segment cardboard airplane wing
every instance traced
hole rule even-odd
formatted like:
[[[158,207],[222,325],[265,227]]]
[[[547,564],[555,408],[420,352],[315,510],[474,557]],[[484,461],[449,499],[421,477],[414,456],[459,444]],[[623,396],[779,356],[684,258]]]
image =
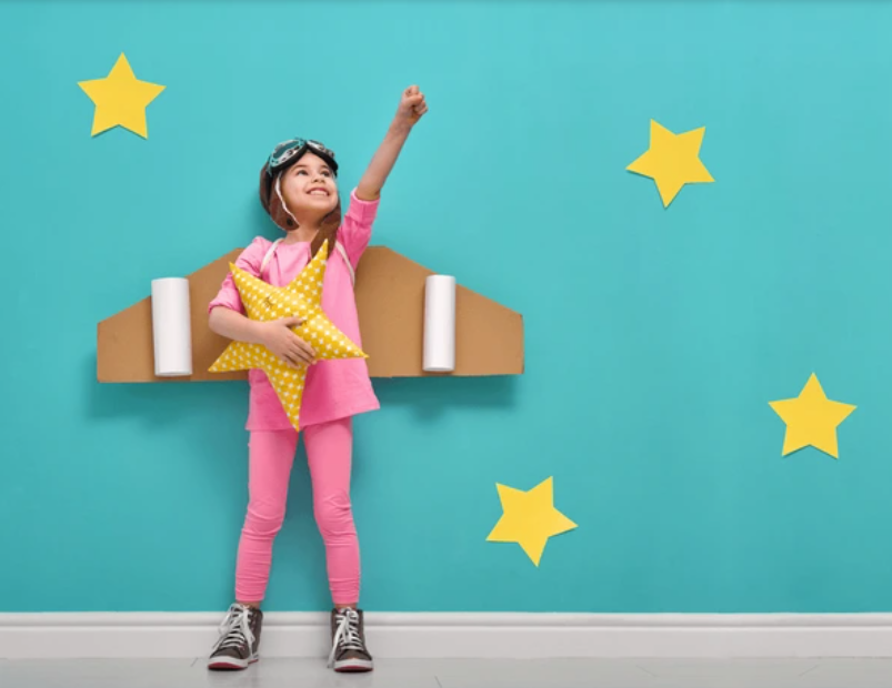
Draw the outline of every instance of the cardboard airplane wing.
[[[415,377],[444,374],[425,373],[422,369],[423,320],[425,279],[432,271],[385,247],[366,249],[357,271],[355,289],[363,349],[368,355],[369,372],[372,377]],[[207,324],[207,306],[216,294],[229,269],[243,249],[236,249],[188,276],[190,296],[193,372],[191,376],[164,378],[155,376],[151,296],[98,323],[97,337],[97,375],[99,382],[116,383],[179,381],[220,381],[246,379],[247,372],[212,373],[207,370],[227,346],[228,340],[213,333]],[[453,376],[521,375],[524,368],[523,320],[520,314],[459,285],[456,289],[456,358]]]

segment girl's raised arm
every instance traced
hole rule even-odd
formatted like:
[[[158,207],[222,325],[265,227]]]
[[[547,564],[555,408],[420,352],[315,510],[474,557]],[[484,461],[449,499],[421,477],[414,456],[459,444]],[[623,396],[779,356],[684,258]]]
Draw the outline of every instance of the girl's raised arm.
[[[395,163],[413,127],[428,110],[424,95],[414,84],[403,92],[397,112],[383,141],[373,157],[356,190],[356,194],[359,199],[367,201],[379,200],[381,190]]]

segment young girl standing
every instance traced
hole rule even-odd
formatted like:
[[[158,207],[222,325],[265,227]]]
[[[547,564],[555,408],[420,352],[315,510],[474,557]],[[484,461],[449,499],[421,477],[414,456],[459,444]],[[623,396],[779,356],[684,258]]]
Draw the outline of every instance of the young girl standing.
[[[301,424],[311,476],[314,513],[325,546],[328,577],[334,607],[331,613],[332,648],[329,663],[336,671],[369,671],[374,666],[364,638],[363,612],[359,610],[360,558],[350,499],[353,415],[379,408],[364,359],[316,360],[312,347],[291,329],[302,321],[293,317],[265,323],[248,319],[231,273],[209,306],[209,326],[214,332],[234,340],[259,344],[292,365],[309,364],[301,410]],[[240,255],[235,265],[277,287],[289,284],[328,240],[328,261],[323,282],[322,307],[332,322],[352,341],[362,346],[353,289],[354,272],[370,239],[381,190],[413,126],[428,111],[423,93],[414,85],[403,92],[395,118],[357,187],[351,192],[348,211],[342,221],[335,154],[317,142],[296,138],[277,145],[260,172],[260,199],[265,210],[286,235],[273,243],[259,236]],[[258,660],[263,613],[259,610],[268,583],[274,539],[285,517],[288,484],[298,437],[264,371],[249,370],[249,502],[238,548],[235,588],[236,602],[231,605],[207,665],[213,669],[241,669]]]

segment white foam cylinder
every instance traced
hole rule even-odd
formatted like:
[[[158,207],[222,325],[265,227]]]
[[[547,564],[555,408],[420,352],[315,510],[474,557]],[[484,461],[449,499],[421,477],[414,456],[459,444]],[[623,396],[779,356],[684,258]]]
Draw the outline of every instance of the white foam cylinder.
[[[186,278],[162,278],[151,281],[152,323],[153,330],[155,375],[159,377],[187,376],[192,374],[191,317],[189,283]]]
[[[452,372],[455,368],[455,326],[456,282],[454,276],[440,275],[431,275],[426,278],[425,288],[423,342],[423,371],[428,372]]]

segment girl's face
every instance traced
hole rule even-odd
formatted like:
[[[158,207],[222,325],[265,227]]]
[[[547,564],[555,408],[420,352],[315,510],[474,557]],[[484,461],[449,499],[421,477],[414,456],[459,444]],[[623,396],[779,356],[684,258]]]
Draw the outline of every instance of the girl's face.
[[[300,219],[302,215],[315,220],[323,217],[335,209],[338,203],[338,190],[334,175],[325,160],[308,151],[298,161],[284,172],[280,184],[282,195],[289,210]]]

